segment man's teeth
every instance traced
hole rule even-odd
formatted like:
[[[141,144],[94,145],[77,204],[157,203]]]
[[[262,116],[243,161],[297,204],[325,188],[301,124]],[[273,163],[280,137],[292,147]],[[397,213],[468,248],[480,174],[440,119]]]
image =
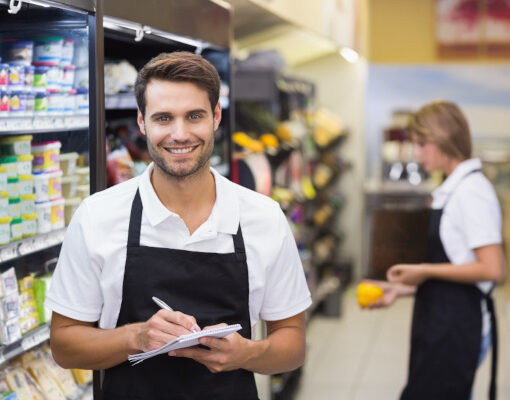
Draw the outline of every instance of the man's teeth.
[[[168,149],[168,151],[174,154],[181,154],[190,152],[195,148],[193,147],[187,147],[189,148],[172,149]]]

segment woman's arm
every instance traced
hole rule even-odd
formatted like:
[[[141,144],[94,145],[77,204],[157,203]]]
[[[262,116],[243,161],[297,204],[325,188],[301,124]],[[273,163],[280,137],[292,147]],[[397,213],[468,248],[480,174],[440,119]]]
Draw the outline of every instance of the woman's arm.
[[[474,283],[482,281],[489,281],[498,282],[502,281],[505,275],[505,263],[501,244],[493,244],[474,249],[477,260],[473,262],[459,265],[454,265],[450,263],[431,264],[427,263],[421,264],[399,264],[392,267],[388,270],[387,275],[388,280],[392,282],[398,282],[410,285],[418,285],[429,279],[437,279],[463,283]]]

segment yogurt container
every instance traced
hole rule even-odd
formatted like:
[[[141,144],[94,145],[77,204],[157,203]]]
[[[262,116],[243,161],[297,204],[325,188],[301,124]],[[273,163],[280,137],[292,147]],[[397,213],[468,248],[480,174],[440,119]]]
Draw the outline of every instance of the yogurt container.
[[[79,185],[77,188],[77,196],[81,198],[82,200],[86,198],[90,195],[90,189],[89,185]]]
[[[9,65],[5,63],[0,63],[0,89],[4,89],[8,86],[9,76]]]
[[[79,88],[78,90],[77,88],[76,99],[76,109],[78,114],[88,114],[89,112],[89,93],[88,89],[83,88]]]
[[[6,57],[5,61],[13,65],[30,66],[32,61],[34,44],[33,41],[23,40],[9,40],[5,42],[4,46],[6,50],[5,53]]]
[[[79,180],[79,177],[75,175],[70,175],[72,176],[65,176],[61,178],[62,188],[62,194],[66,199],[69,198],[75,197],[77,193],[77,189]]]
[[[51,201],[51,224],[52,230],[63,228],[65,225],[65,209],[64,211],[65,200],[62,198]]]
[[[77,91],[75,90],[68,90],[64,95],[64,114],[71,115],[75,114],[76,110],[76,95]]]
[[[34,105],[34,114],[36,115],[45,114],[48,110],[48,94],[45,92],[39,92],[35,94]]]
[[[36,213],[35,202],[35,194],[26,194],[24,195],[20,195],[21,202],[20,203],[20,210],[22,215],[25,214],[31,214]]]
[[[27,214],[22,214],[22,237],[24,238],[34,236],[37,232],[37,213],[33,212],[35,213]]]
[[[52,230],[52,217],[51,202],[47,201],[48,202],[38,203],[36,204],[37,224],[37,232],[41,234],[49,232]]]
[[[19,175],[18,180],[19,178],[19,185],[18,183],[19,193],[21,195],[25,195],[32,194],[34,190],[34,179],[32,174],[27,174],[25,175]]]
[[[11,240],[14,241],[22,239],[22,233],[23,235],[22,226],[22,217],[12,218],[10,225],[11,229]]]
[[[75,197],[71,198],[65,198],[64,209],[65,223],[66,227],[70,223],[72,216],[74,213],[78,208],[82,201],[80,197]]]
[[[41,143],[33,144],[31,148],[34,156],[33,163],[33,172],[48,172],[55,171],[60,169],[60,164],[59,160],[61,144],[60,141],[53,141],[49,142],[45,142]]]
[[[69,152],[71,153],[61,153],[60,156],[60,167],[62,171],[64,176],[74,175],[76,170],[76,166],[78,157],[79,157],[78,153],[74,152]]]
[[[10,104],[9,108],[10,114],[11,115],[20,115],[24,113],[26,109],[26,96],[24,92],[22,91],[11,91],[9,98]]]
[[[10,97],[7,91],[0,91],[0,117],[6,117],[9,115],[10,105]]]
[[[61,66],[66,66],[72,64],[72,63],[74,56],[74,40],[70,39],[64,39],[63,43],[61,61]]]
[[[9,69],[8,86],[12,92],[12,90],[20,90],[24,89],[24,68],[23,66],[13,65],[9,65]]]
[[[31,141],[34,137],[31,135],[23,135],[21,136],[15,136],[0,138],[0,154],[5,156],[9,156],[30,155],[31,149]],[[29,159],[32,160],[32,158]]]
[[[64,67],[63,66],[61,80],[62,89],[65,90],[69,90],[73,88],[75,75],[75,71],[76,67],[73,65],[68,65]]]
[[[10,225],[12,218],[11,218],[7,216],[3,216],[5,217],[0,217],[0,245],[5,245],[9,243],[10,243],[11,231]]]
[[[49,67],[47,74],[47,90],[52,91],[61,91],[62,89],[62,85],[63,71],[61,67],[57,66],[51,66],[53,67]]]
[[[7,191],[9,194],[9,198],[17,198],[19,195],[19,178],[17,177],[7,178]]]
[[[63,38],[55,36],[57,37],[44,37],[36,39],[35,43],[34,52],[34,62],[39,63],[44,63],[47,65],[57,66],[60,64],[62,56]]]
[[[34,91],[41,92],[45,92],[47,88],[48,75],[48,71],[50,67],[46,66],[36,66],[34,69],[33,85]]]
[[[48,113],[53,114],[59,114],[63,113],[64,107],[64,99],[65,93],[64,95],[61,91],[57,91],[53,90],[52,91],[48,91],[47,103],[48,105],[47,109]]]
[[[79,181],[79,185],[87,185],[88,187],[90,180],[90,167],[86,166],[88,167],[76,167],[75,173],[79,176],[80,180]]]
[[[49,178],[48,173],[35,173],[33,177],[34,177],[34,192],[36,197],[35,200],[37,203],[46,202],[50,200],[49,193]]]
[[[5,157],[0,157],[0,166],[5,166],[7,169],[7,177],[10,178],[15,178],[17,175],[17,164],[18,158],[15,156],[9,156]]]
[[[77,68],[75,71],[75,76],[74,87],[78,89],[79,89],[83,88],[88,90],[89,86],[89,69],[87,68]]]
[[[35,68],[35,67],[30,65],[24,67],[24,90],[27,91],[32,91]]]
[[[18,162],[17,166],[18,170],[18,175],[31,175],[32,173],[32,163],[34,156],[31,154],[24,154],[18,156]]]
[[[9,216],[12,218],[19,218],[21,215],[21,209],[20,207],[21,199],[18,197],[14,198],[9,198]]]
[[[0,165],[0,192],[7,190],[7,166],[3,165]]]
[[[56,199],[62,197],[62,171],[56,171],[48,174],[49,182],[49,186],[48,191],[50,200]]]
[[[0,192],[0,217],[8,217],[9,215],[9,193],[5,190]]]

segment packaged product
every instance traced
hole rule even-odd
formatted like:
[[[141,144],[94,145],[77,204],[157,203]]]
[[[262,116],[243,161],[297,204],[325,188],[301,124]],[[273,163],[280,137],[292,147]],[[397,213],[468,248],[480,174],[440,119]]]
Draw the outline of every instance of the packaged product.
[[[7,167],[7,177],[9,178],[13,178],[17,177],[17,164],[18,158],[15,156],[9,156],[7,157],[1,157],[0,160],[0,166],[4,166]]]
[[[0,340],[2,344],[7,345],[15,342],[22,337],[21,331],[19,323],[19,317],[14,318],[9,320],[4,321],[1,325]]]
[[[85,114],[85,115],[89,113],[89,90],[85,88],[79,88],[77,89],[76,98],[76,112],[79,114]]]
[[[80,177],[78,184],[81,185],[89,185],[90,179],[90,167],[86,166],[88,167],[77,167],[75,171],[76,175]]]
[[[47,112],[53,115],[57,115],[62,113],[64,109],[65,94],[60,91],[62,90],[48,90],[47,95],[48,93],[47,102],[48,106],[47,108]]]
[[[54,91],[59,92],[63,89],[62,84],[63,70],[61,67],[57,66],[51,66],[53,67],[49,67],[47,74],[47,91]]]
[[[0,117],[6,117],[9,115],[10,105],[10,97],[8,92],[6,91],[0,91]]]
[[[9,65],[8,88],[12,91],[16,90],[18,91],[23,89],[24,85],[24,70],[23,66]]]
[[[36,203],[37,223],[37,233],[41,234],[49,232],[52,230],[52,217],[51,202],[47,201],[42,203]]]
[[[62,196],[62,171],[56,171],[47,174],[48,176],[48,189],[49,199],[51,200],[59,198],[63,197]]]
[[[61,85],[63,90],[68,90],[73,88],[75,76],[75,71],[76,67],[73,65],[68,65],[62,68],[62,74]]]
[[[60,169],[60,165],[59,160],[61,144],[60,141],[52,141],[50,142],[38,143],[32,145],[32,152],[34,156],[33,163],[33,172],[48,172],[55,171]]]
[[[15,198],[19,196],[19,178],[17,177],[8,177],[7,182],[7,189],[10,198]]]
[[[27,369],[32,376],[36,381],[41,389],[45,397],[49,399],[56,400],[66,400],[66,396],[62,392],[57,383],[53,378],[45,362],[40,359],[36,359],[28,365]]]
[[[64,39],[63,43],[61,61],[61,66],[66,66],[72,64],[72,63],[74,56],[74,40],[70,39]]]
[[[3,216],[5,217],[0,217],[0,245],[4,245],[9,243],[10,241],[10,223],[12,219],[13,218],[9,217]]]
[[[9,215],[9,193],[5,190],[0,192],[0,217],[8,217]]]
[[[10,389],[16,392],[17,396],[17,399],[22,400],[32,400],[33,396],[29,386],[29,384],[23,372],[20,368],[17,368],[7,374],[6,379]]]
[[[9,320],[19,318],[20,313],[20,309],[19,292],[12,292],[14,293],[7,294],[0,300],[2,312],[2,316],[4,320]]]
[[[35,40],[33,60],[36,63],[42,63],[49,66],[57,66],[60,64],[62,56],[63,41],[63,37],[43,37]]]
[[[31,65],[28,65],[24,67],[24,90],[27,91],[32,91],[34,77],[35,67]]]
[[[59,199],[51,200],[51,222],[52,230],[64,228],[65,224],[65,214],[64,207],[65,201],[64,197]]]
[[[18,293],[18,285],[16,277],[16,275],[14,267],[12,267],[1,273],[1,279],[2,283],[3,293],[4,296],[8,295],[12,293]]]
[[[42,92],[37,92],[35,96],[34,105],[34,115],[42,115],[46,113],[48,109],[48,95],[46,92],[40,93]]]
[[[35,201],[38,203],[49,201],[49,178],[48,173],[37,172],[33,174],[34,180],[34,191],[36,196]]]
[[[9,198],[8,203],[9,201],[9,216],[13,219],[11,222],[11,227],[14,222],[14,219],[20,218],[21,214],[21,210],[20,205],[21,201],[20,197],[15,197],[17,198]]]
[[[87,105],[88,103],[88,96],[89,80],[89,76],[88,78],[89,72],[88,67],[80,67],[75,70],[75,77],[74,86],[77,90],[78,88],[78,93],[86,94],[87,96]],[[80,89],[86,90],[80,93]]]
[[[35,194],[23,194],[25,195],[20,195],[21,200],[20,205],[20,211],[22,215],[32,214],[36,213],[35,202]]]
[[[75,197],[71,198],[65,198],[65,206],[64,211],[65,219],[65,223],[66,227],[70,223],[72,216],[74,213],[78,208],[81,203],[82,199],[79,197]]]
[[[64,176],[74,175],[76,169],[77,161],[78,157],[79,157],[78,153],[74,152],[69,152],[71,153],[61,153],[60,156],[60,167],[62,171]]]
[[[0,88],[4,88],[5,89],[8,85],[9,65],[6,63],[1,63],[0,61]]]
[[[90,189],[89,185],[79,185],[77,188],[77,196],[78,196],[83,200],[89,196],[90,194]]]
[[[2,394],[3,395],[2,400],[19,400],[19,398],[15,392],[10,391]]]
[[[0,165],[0,191],[6,191],[7,189],[7,166],[3,165]]]
[[[37,232],[37,216],[36,212],[31,214],[22,214],[22,234],[23,238],[30,237],[34,236]]]
[[[32,174],[22,175],[20,174],[18,179],[19,179],[18,189],[20,195],[32,194],[33,193],[34,181],[33,176]]]
[[[51,352],[47,351],[42,352],[41,360],[43,360],[50,375],[57,383],[60,389],[65,396],[69,398],[73,397],[78,391],[78,387],[75,382],[71,371],[63,368],[58,365],[54,360],[51,354]]]
[[[75,380],[78,385],[84,385],[89,383],[92,382],[93,375],[91,370],[76,369],[72,369],[72,372]]]
[[[49,322],[51,319],[51,309],[47,308],[44,303],[45,301],[46,292],[49,288],[51,283],[52,276],[49,274],[41,276],[34,278],[34,295],[36,302],[37,310],[39,317],[40,322],[43,323]]]
[[[62,188],[62,194],[65,198],[69,198],[74,197],[76,196],[79,179],[79,177],[75,175],[71,175],[73,176],[65,176],[61,178]]]
[[[22,293],[33,291],[34,283],[34,279],[33,275],[28,275],[18,281],[19,292]]]
[[[9,156],[30,155],[31,151],[31,143],[33,136],[31,135],[24,135],[20,136],[12,136],[8,137],[0,138],[0,154],[3,156]]]
[[[34,68],[34,70],[33,87],[35,92],[46,92],[47,86],[47,80],[48,80],[47,76],[49,68],[50,67],[44,66],[38,66]]]
[[[17,217],[19,218],[13,218],[11,222],[11,241],[21,240],[23,236],[23,228],[22,223],[23,221],[21,217]]]
[[[77,91],[73,89],[66,90],[66,91],[64,95],[64,113],[68,115],[74,115],[76,112],[76,95]]]
[[[20,293],[20,312],[19,319],[20,327],[22,334],[26,333],[40,325],[39,317],[33,289],[33,286]]]
[[[23,40],[7,40],[4,42],[5,50],[5,61],[12,65],[30,66],[32,61],[34,44],[33,41]]]
[[[44,396],[41,389],[37,383],[31,375],[25,370],[23,370],[24,375],[26,379],[30,389],[32,397],[30,398],[33,400],[47,400]]]
[[[10,92],[9,97],[9,111],[10,115],[17,115],[21,114],[23,104],[24,105],[26,106],[26,97],[23,97],[24,93],[20,91],[14,91],[14,90]],[[23,99],[25,99],[24,103]]]
[[[32,116],[34,115],[35,103],[35,92],[31,91],[27,91],[26,93],[25,91],[26,97],[26,106],[25,115],[28,116]]]

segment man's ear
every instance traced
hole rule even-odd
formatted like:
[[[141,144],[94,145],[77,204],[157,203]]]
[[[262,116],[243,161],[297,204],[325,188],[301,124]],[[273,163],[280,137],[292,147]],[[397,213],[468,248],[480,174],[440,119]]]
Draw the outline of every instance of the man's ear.
[[[222,112],[220,103],[219,100],[214,110],[214,130],[215,132],[218,128],[221,120]]]
[[[141,133],[145,135],[146,133],[145,131],[144,118],[140,110],[138,108],[137,113],[137,122],[140,129]]]

